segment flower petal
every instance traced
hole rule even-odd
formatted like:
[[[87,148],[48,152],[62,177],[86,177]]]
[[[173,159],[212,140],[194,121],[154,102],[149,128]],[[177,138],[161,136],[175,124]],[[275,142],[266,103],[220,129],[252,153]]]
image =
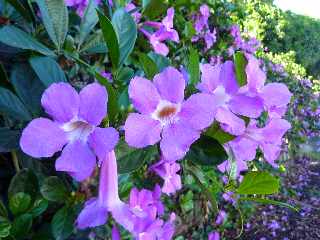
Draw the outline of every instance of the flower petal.
[[[37,118],[30,122],[24,130],[21,137],[20,142],[21,149],[27,154],[31,156],[36,158],[45,157],[51,157],[56,152],[61,151],[63,147],[67,142],[67,137],[65,133],[59,126],[59,124],[48,119],[44,118]]]
[[[78,114],[79,108],[79,96],[75,89],[69,84],[65,83],[53,83],[43,94],[41,99],[41,103],[47,114],[48,114],[56,121],[64,123],[69,121],[74,118]]]
[[[279,144],[281,144],[283,135],[291,128],[291,124],[287,121],[283,119],[271,119],[271,121],[262,129],[262,133],[264,138],[264,141],[268,143]]]
[[[80,213],[76,221],[76,224],[79,229],[84,229],[88,227],[96,227],[102,225],[103,225],[107,222],[108,212],[106,208],[99,205],[99,201],[97,199],[93,198],[86,202],[84,208]]]
[[[202,75],[201,76],[201,81],[197,86],[197,88],[201,91],[205,93],[212,93],[220,83],[220,77],[221,65],[212,66],[209,64],[201,64],[200,68],[201,70]]]
[[[278,145],[272,144],[268,144],[264,143],[260,145],[260,147],[264,155],[265,159],[270,165],[274,167],[278,167],[278,166],[275,162],[279,156],[281,151],[281,147]]]
[[[196,141],[200,136],[199,132],[181,123],[172,124],[165,128],[162,134],[162,140],[160,143],[161,150],[164,158],[169,161],[179,160],[179,159],[183,158],[188,151],[192,143]]]
[[[221,127],[226,131],[231,134],[237,136],[242,134],[245,130],[245,124],[244,120],[238,117],[226,108],[221,107],[217,109],[215,117],[216,120],[221,123]]]
[[[237,137],[237,138],[230,142],[229,143],[229,144],[232,149],[237,161],[250,161],[254,159],[256,155],[256,151],[258,147],[258,143],[257,142],[245,137]]]
[[[172,67],[167,67],[160,73],[155,76],[153,81],[161,97],[162,98],[173,103],[179,103],[183,101],[184,97],[185,81],[182,74],[176,69]]]
[[[116,130],[116,129],[110,127],[108,128],[102,128],[96,127],[94,131],[90,134],[88,141],[89,146],[93,149],[94,153],[97,155],[99,160],[102,161],[106,158],[106,154],[114,149],[119,139],[119,134]]]
[[[129,145],[134,147],[141,148],[145,147],[149,145],[152,145],[156,143],[160,140],[161,126],[160,122],[153,119],[146,115],[131,113],[128,117],[125,123],[124,129],[125,131],[125,139],[128,144]]]
[[[258,97],[252,97],[246,96],[242,94],[238,94],[238,95],[233,96],[229,103],[229,107],[232,112],[239,115],[246,116],[252,118],[258,118],[261,114],[263,110],[263,101]]]
[[[99,125],[107,113],[107,107],[108,97],[107,93],[106,88],[97,83],[92,83],[83,88],[80,93],[80,102],[79,117],[91,124],[96,126]]]
[[[246,67],[247,81],[247,83],[249,91],[255,93],[260,91],[264,85],[266,79],[266,75],[264,71],[260,68],[260,61],[253,56],[248,54],[246,55],[248,62],[248,63]]]
[[[179,114],[180,119],[184,122],[186,122],[193,128],[197,130],[201,130],[211,125],[214,120],[215,104],[214,99],[211,95],[202,93],[198,93],[193,95],[186,100],[183,104],[181,110]]]
[[[226,61],[226,62],[222,64],[221,68],[220,77],[220,81],[226,90],[227,93],[230,94],[235,93],[239,90],[239,86],[237,82],[235,72],[234,65],[232,61]]]
[[[155,87],[152,82],[147,79],[140,77],[136,77],[131,80],[128,91],[131,100],[135,109],[144,114],[152,113],[156,108],[160,100],[160,97]]]
[[[77,140],[77,141],[70,143],[64,148],[60,157],[56,161],[55,166],[57,171],[62,171],[67,172],[78,181],[82,181],[89,177],[92,173],[96,165],[96,158],[92,151],[87,144],[81,141]]]
[[[169,52],[169,49],[166,44],[163,43],[158,40],[158,37],[156,37],[152,35],[150,41],[154,49],[155,53],[159,54],[160,55],[167,56]]]

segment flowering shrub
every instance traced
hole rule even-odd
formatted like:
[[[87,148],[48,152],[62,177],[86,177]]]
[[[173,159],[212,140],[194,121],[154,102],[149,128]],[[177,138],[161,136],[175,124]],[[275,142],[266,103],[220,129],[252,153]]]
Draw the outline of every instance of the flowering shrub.
[[[286,132],[291,129],[290,112],[286,116],[287,108],[295,101],[287,86],[279,80],[285,76],[282,68],[259,57],[260,41],[242,34],[238,25],[231,21],[222,23],[216,22],[215,4],[196,2],[137,1],[53,0],[39,1],[0,1],[0,47],[6,51],[0,73],[4,80],[0,90],[0,149],[6,159],[11,154],[16,173],[0,206],[0,238],[31,239],[122,239],[159,240],[180,239],[192,229],[190,211],[194,209],[198,214],[194,221],[205,230],[199,239],[222,239],[226,218],[232,220],[236,230],[244,202],[269,203],[294,208],[288,204],[273,200],[271,195],[279,191],[279,161]],[[226,205],[239,212],[231,216]],[[266,82],[267,76],[273,76],[276,81]]]

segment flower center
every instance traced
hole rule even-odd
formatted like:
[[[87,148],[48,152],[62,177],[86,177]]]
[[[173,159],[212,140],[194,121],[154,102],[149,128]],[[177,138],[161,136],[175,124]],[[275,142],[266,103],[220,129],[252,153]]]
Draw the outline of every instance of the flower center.
[[[230,95],[227,94],[224,87],[222,86],[218,86],[213,92],[214,98],[215,96],[215,101],[218,107],[223,106],[229,102],[231,98]]]
[[[177,115],[180,111],[180,104],[175,104],[165,100],[161,100],[158,105],[156,110],[151,114],[152,118],[161,122],[162,126],[175,122],[178,120],[178,116]]]
[[[71,121],[63,125],[62,128],[67,134],[67,137],[70,142],[72,142],[78,140],[87,141],[87,139],[90,133],[93,131],[94,128],[95,127],[90,124],[86,122],[77,120],[78,121]]]

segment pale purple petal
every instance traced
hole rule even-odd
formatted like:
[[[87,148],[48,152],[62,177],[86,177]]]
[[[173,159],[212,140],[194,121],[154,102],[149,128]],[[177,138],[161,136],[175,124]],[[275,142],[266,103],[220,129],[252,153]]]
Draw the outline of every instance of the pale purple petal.
[[[99,125],[107,113],[107,107],[108,97],[107,93],[106,88],[97,83],[92,83],[83,88],[80,93],[80,102],[79,117],[84,120],[91,124],[96,126]]]
[[[248,63],[246,67],[247,80],[247,84],[249,91],[255,93],[260,91],[264,85],[266,79],[266,75],[264,71],[260,68],[260,61],[253,56],[248,54],[246,55],[248,62]]]
[[[160,94],[161,98],[169,101],[173,103],[179,103],[183,101],[184,97],[185,81],[182,74],[176,69],[172,67],[168,67],[154,77],[154,83]]]
[[[23,152],[31,156],[36,158],[45,157],[51,157],[55,153],[62,150],[63,146],[67,143],[67,137],[64,131],[60,128],[59,124],[48,119],[44,118],[37,118],[30,122],[27,126],[23,131],[20,141],[20,146]]]
[[[198,89],[203,92],[208,93],[212,93],[217,87],[220,83],[220,77],[221,65],[212,66],[209,64],[201,64],[200,68],[201,70],[202,75],[201,76],[201,81],[197,86]]]
[[[239,89],[239,86],[237,82],[235,72],[234,65],[232,61],[226,61],[226,62],[222,64],[221,68],[220,77],[220,81],[226,90],[226,91],[228,94],[232,94],[236,93]]]
[[[217,121],[221,123],[221,127],[226,131],[231,134],[237,136],[243,134],[245,130],[245,121],[237,116],[229,110],[225,108],[221,107],[219,107],[216,112],[215,118]]]
[[[229,143],[230,147],[231,147],[234,154],[237,160],[242,161],[250,161],[254,159],[256,155],[256,151],[258,147],[258,143],[255,141],[245,137],[237,137],[237,138],[230,142]]]
[[[268,143],[281,143],[283,135],[291,128],[291,126],[289,122],[283,119],[271,119],[269,123],[263,128],[262,133],[265,140],[264,141]]]
[[[80,104],[79,96],[75,89],[69,84],[65,83],[53,83],[50,87],[46,89],[42,96],[41,103],[47,114],[48,114],[55,120],[62,123],[68,122],[76,116],[77,116],[79,109],[79,102]]]
[[[209,234],[208,239],[209,240],[220,240],[220,236],[219,232],[213,232]]]
[[[136,77],[131,80],[129,87],[128,93],[131,100],[135,109],[136,109],[140,112],[145,114],[152,113],[156,108],[160,100],[160,97],[155,87],[152,82],[147,79],[140,77]]]
[[[240,94],[233,96],[228,105],[231,111],[236,114],[249,117],[252,118],[258,118],[261,114],[263,110],[263,101],[258,97],[251,97]]]
[[[161,126],[160,122],[153,119],[146,115],[131,113],[128,117],[125,123],[124,129],[125,131],[125,139],[128,144],[129,145],[134,147],[141,148],[145,147],[149,145],[152,145],[156,143],[160,140]]]
[[[62,171],[67,172],[78,181],[82,181],[91,176],[92,173],[96,165],[96,158],[92,151],[86,143],[78,140],[77,141],[70,143],[64,148],[60,157],[56,161],[55,166],[57,171]]]
[[[76,224],[79,229],[84,229],[90,227],[96,227],[102,225],[103,225],[107,222],[108,212],[106,208],[102,206],[99,205],[99,201],[97,199],[93,198],[86,202],[84,208],[80,213],[76,221]]]
[[[216,109],[214,99],[211,95],[202,93],[198,93],[193,95],[186,100],[182,105],[181,112],[180,110],[179,116],[182,121],[186,122],[193,128],[197,130],[201,130],[211,125],[214,120],[214,113]]]
[[[168,9],[167,12],[167,16],[162,20],[162,24],[168,29],[174,28],[173,27],[173,22],[174,14],[175,12],[173,7],[172,7]]]
[[[265,159],[268,163],[274,167],[278,167],[278,166],[275,162],[279,156],[281,151],[281,149],[280,145],[270,144],[264,143],[260,145],[260,147],[263,152]]]
[[[121,238],[120,233],[118,229],[114,224],[112,228],[112,234],[111,232],[112,238],[112,240],[121,240]]]
[[[177,124],[172,124],[165,128],[162,134],[162,139],[160,143],[160,146],[162,151],[163,157],[169,161],[178,160],[184,157],[185,155],[188,151],[192,143],[196,141],[200,136],[200,134],[198,131],[194,130],[188,126],[185,125],[180,123],[175,123]]]
[[[242,160],[236,159],[236,177],[239,177],[242,170],[243,171],[248,170],[247,164],[246,162]],[[225,161],[219,165],[218,166],[219,171],[223,173],[228,172],[232,171],[230,170],[235,166],[232,166],[230,161],[228,160]],[[237,159],[237,156],[236,157]]]
[[[100,162],[104,160],[106,156],[107,153],[113,150],[118,142],[119,138],[119,134],[116,130],[116,129],[110,127],[108,128],[101,128],[97,127],[91,134],[89,137],[88,142],[89,145],[97,156],[100,161]]]

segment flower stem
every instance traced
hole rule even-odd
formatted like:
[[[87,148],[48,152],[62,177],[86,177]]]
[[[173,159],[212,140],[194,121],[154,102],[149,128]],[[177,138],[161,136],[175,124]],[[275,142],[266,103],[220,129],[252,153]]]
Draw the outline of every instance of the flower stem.
[[[20,169],[18,158],[17,155],[15,151],[13,151],[11,152],[13,164],[15,169],[17,173],[21,170]]]

